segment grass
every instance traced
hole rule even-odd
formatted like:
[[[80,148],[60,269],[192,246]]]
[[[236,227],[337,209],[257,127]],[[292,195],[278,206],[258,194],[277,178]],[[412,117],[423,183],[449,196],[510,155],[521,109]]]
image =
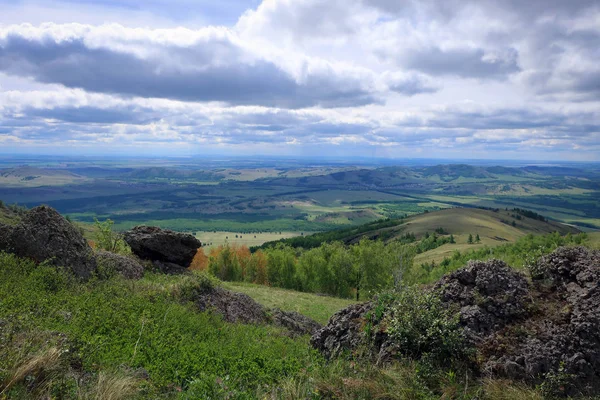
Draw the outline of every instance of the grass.
[[[269,308],[279,308],[285,311],[294,311],[307,316],[322,324],[326,324],[330,317],[339,310],[353,303],[353,301],[329,296],[323,296],[312,294],[248,283],[236,282],[223,282],[224,287],[236,291],[244,293],[248,295],[258,302]]]
[[[302,370],[319,364],[321,359],[309,346],[306,337],[294,339],[288,337],[277,327],[224,323],[219,315],[197,312],[192,304],[183,303],[172,294],[171,286],[183,278],[150,275],[139,281],[127,281],[117,278],[107,281],[93,281],[83,284],[75,282],[64,273],[47,266],[37,266],[32,262],[19,259],[11,255],[0,253],[0,320],[11,322],[0,326],[0,382],[10,382],[16,374],[10,372],[24,352],[45,361],[48,357],[34,355],[43,353],[47,340],[34,341],[26,332],[53,332],[61,338],[57,344],[63,353],[70,355],[68,365],[77,364],[84,372],[97,375],[99,372],[144,369],[150,378],[142,398],[154,398],[160,393],[170,394],[173,399],[181,391],[191,390],[192,381],[199,399],[209,397],[197,387],[212,388],[217,381],[227,379],[230,390],[240,398],[251,398],[259,387],[276,384],[280,380],[297,374]],[[63,375],[72,377],[48,387],[54,398],[77,398],[77,373],[66,371]],[[14,385],[7,389],[8,398],[17,398],[16,393],[23,389]],[[30,371],[45,363],[37,362],[22,364]],[[105,382],[101,386],[127,386],[125,382]]]
[[[591,248],[598,249],[600,250],[600,232],[590,232],[589,234],[588,232],[589,244],[589,245]]]
[[[255,246],[259,246],[266,242],[298,236],[302,234],[310,234],[313,232],[298,232],[300,231],[290,232],[285,231],[279,232],[245,233],[226,231],[198,231],[195,235],[205,247],[209,248],[225,244],[226,243],[238,245],[245,245],[249,247]]]

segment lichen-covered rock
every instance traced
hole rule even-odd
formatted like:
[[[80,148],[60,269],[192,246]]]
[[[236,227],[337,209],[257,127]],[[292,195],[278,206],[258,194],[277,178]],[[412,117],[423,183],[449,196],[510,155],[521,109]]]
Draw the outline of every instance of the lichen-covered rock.
[[[478,261],[471,261],[466,268],[459,270],[444,277],[435,285],[435,289],[439,290],[443,302],[450,306],[455,305],[460,309],[460,322],[464,327],[466,337],[474,343],[479,342],[489,335],[505,326],[525,317],[528,313],[528,308],[531,302],[529,294],[528,284],[524,276],[517,272],[501,261],[494,260],[484,262]]]
[[[197,251],[201,246],[201,242],[192,235],[163,229],[157,227],[139,226],[124,233],[124,239],[131,248],[133,253],[142,259],[158,262],[156,265],[167,273],[181,272],[190,265]],[[175,268],[170,265],[173,263],[181,268]]]
[[[320,324],[313,320],[299,313],[291,311],[285,311],[278,309],[271,309],[271,317],[274,324],[285,328],[295,335],[303,335],[307,334],[312,335],[322,328]]]
[[[99,267],[106,275],[119,274],[128,279],[139,279],[143,277],[144,271],[144,267],[136,260],[132,257],[125,256],[102,250],[96,250],[95,255]]]
[[[22,218],[21,222],[9,230],[2,229],[5,233],[4,238],[6,250],[19,256],[33,259],[38,262],[47,261],[53,265],[69,268],[77,277],[87,279],[96,269],[96,262],[92,250],[79,230],[63,217],[55,210],[47,206],[39,206],[28,211]]]
[[[353,350],[357,348],[365,338],[363,327],[366,320],[366,314],[373,309],[372,303],[363,303],[361,304],[354,304],[340,311],[333,315],[326,326],[316,332],[311,338],[311,342],[312,346],[320,351],[325,357],[329,358],[337,356],[346,350]]]

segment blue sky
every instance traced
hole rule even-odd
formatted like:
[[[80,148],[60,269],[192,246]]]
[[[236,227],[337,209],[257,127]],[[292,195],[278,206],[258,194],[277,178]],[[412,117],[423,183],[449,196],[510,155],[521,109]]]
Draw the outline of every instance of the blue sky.
[[[600,160],[600,2],[589,0],[448,0],[443,2],[432,0],[246,0],[149,0],[95,1],[56,0],[0,1],[0,153],[189,155],[196,154],[347,156],[575,160]]]

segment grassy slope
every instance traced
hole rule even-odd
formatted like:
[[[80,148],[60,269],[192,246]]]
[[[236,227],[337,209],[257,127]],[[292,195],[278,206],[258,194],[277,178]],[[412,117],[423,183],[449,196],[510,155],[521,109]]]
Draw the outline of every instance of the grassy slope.
[[[105,282],[94,281],[84,284],[74,282],[52,267],[37,266],[33,263],[0,253],[0,322],[0,380],[0,389],[10,376],[14,364],[50,345],[36,339],[40,335],[58,336],[58,345],[61,351],[70,348],[57,332],[63,333],[68,342],[77,344],[77,353],[72,357],[82,357],[81,368],[87,372],[145,369],[152,381],[142,398],[176,398],[179,391],[187,392],[189,398],[222,398],[227,391],[219,394],[218,382],[226,380],[233,397],[251,398],[258,388],[295,375],[322,359],[310,349],[306,337],[291,339],[280,330],[270,326],[227,324],[217,315],[197,312],[191,303],[186,303],[184,293],[188,293],[194,282],[191,277],[155,275],[151,274],[139,281],[127,281],[116,278]],[[66,382],[53,389],[60,390],[52,398],[77,398],[74,382],[67,375]],[[28,398],[10,392],[7,398]]]
[[[417,237],[421,237],[427,233],[433,233],[436,229],[441,228],[454,235],[457,244],[446,244],[417,256],[415,261],[419,263],[435,261],[437,262],[452,254],[456,250],[462,251],[487,246],[492,247],[506,243],[514,242],[519,238],[529,234],[539,235],[551,233],[557,231],[562,234],[580,232],[576,228],[551,221],[545,222],[521,216],[521,221],[512,217],[515,212],[502,210],[495,211],[470,208],[451,208],[410,217],[403,223],[393,227],[374,230],[346,240],[351,243],[358,241],[363,235],[370,238],[376,238],[382,234],[387,235],[389,241],[408,232],[414,233]],[[481,241],[475,244],[468,244],[468,237],[470,233],[474,237],[479,234]],[[516,226],[509,225],[514,219]]]
[[[254,284],[237,282],[226,282],[222,284],[229,289],[247,294],[258,302],[269,308],[279,308],[286,311],[295,311],[311,318],[322,324],[326,324],[329,319],[334,313],[347,306],[353,303],[353,301],[339,298],[312,294]]]

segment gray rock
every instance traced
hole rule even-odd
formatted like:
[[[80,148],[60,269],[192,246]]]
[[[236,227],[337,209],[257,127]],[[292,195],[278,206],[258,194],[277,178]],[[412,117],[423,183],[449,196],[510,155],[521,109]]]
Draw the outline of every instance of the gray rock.
[[[144,271],[144,267],[136,260],[132,257],[125,256],[102,250],[96,250],[95,255],[98,265],[106,274],[110,275],[114,273],[117,273],[128,279],[139,279],[143,277]]]
[[[435,285],[435,290],[439,290],[444,304],[460,306],[460,320],[465,329],[465,333],[468,339],[475,343],[481,341],[491,333],[496,331],[527,316],[530,302],[528,283],[524,276],[517,272],[501,261],[491,260],[486,262],[476,261],[471,261],[466,268],[459,270],[444,277]]]
[[[157,266],[162,269],[163,266],[167,271],[178,270],[162,263],[174,264],[185,269],[189,266],[201,244],[193,235],[166,230],[157,227],[139,226],[124,233],[124,240],[128,243],[131,248],[133,253],[142,259],[161,262]]]
[[[245,294],[234,292],[219,287],[215,287],[204,290],[197,295],[194,302],[200,311],[212,311],[221,315],[225,321],[233,323],[261,324],[269,322],[266,311],[264,307]]]
[[[320,351],[325,357],[330,358],[337,356],[346,350],[354,350],[362,343],[365,337],[363,327],[366,320],[366,315],[373,307],[372,303],[364,303],[360,304],[354,304],[340,311],[333,315],[326,326],[316,332],[311,338],[311,342],[312,346]]]
[[[19,256],[33,259],[38,262],[48,261],[53,265],[69,268],[78,278],[89,278],[96,268],[96,262],[92,250],[79,230],[53,209],[47,206],[39,206],[27,212],[19,223],[5,234],[3,241],[7,241],[7,250]],[[3,227],[3,232],[7,232]]]
[[[303,335],[307,334],[312,335],[322,328],[320,324],[313,320],[299,313],[291,311],[285,311],[278,309],[271,309],[271,316],[274,324],[285,328],[295,335]]]

